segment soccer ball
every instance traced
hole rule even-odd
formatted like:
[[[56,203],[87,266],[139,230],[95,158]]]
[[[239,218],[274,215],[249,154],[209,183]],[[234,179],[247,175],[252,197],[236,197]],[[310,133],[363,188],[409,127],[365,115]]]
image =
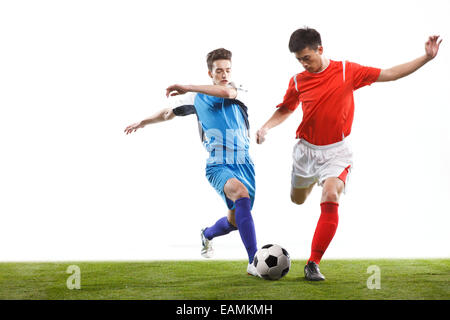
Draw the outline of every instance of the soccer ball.
[[[274,244],[267,244],[257,251],[255,255],[253,263],[256,268],[258,275],[262,278],[269,280],[277,280],[281,278],[287,274],[290,268],[291,264],[290,257],[288,253],[285,249],[278,245]]]

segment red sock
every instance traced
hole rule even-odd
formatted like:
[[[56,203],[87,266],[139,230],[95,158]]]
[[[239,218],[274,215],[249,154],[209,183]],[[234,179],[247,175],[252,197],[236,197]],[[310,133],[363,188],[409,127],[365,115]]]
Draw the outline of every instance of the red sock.
[[[319,219],[317,225],[312,242],[311,251],[311,255],[308,261],[313,261],[318,264],[319,264],[322,257],[329,245],[335,234],[338,224],[338,208],[339,204],[334,202],[325,202],[321,204],[321,214]]]

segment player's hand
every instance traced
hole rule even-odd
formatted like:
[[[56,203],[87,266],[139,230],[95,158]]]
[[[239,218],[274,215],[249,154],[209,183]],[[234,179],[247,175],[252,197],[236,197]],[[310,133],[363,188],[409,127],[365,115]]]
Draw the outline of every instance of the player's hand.
[[[267,129],[263,128],[259,129],[256,133],[256,141],[258,144],[262,144],[265,140],[265,137],[267,133]]]
[[[441,36],[435,35],[434,36],[430,36],[428,40],[425,44],[425,49],[427,58],[430,60],[436,57],[437,53],[438,53],[439,47],[442,41],[442,39],[439,40],[439,37]]]
[[[187,87],[183,85],[182,85],[177,84],[169,86],[166,90],[166,97],[179,95],[187,93],[188,91]]]
[[[127,135],[131,133],[136,131],[137,129],[142,128],[146,125],[142,124],[142,123],[143,122],[137,122],[139,123],[135,123],[126,127],[124,131]]]

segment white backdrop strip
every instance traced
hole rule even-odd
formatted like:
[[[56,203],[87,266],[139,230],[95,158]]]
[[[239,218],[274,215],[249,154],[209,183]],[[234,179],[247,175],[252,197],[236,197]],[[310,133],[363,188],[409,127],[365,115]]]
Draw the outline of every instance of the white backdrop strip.
[[[386,68],[414,59],[424,53],[424,44],[430,34],[440,34],[444,39],[437,58],[409,77],[390,83],[377,83],[355,92],[356,111],[351,139],[355,164],[347,194],[341,198],[339,229],[324,258],[403,257],[449,257],[450,135],[449,45],[450,38],[449,1],[260,1],[56,1],[0,1],[0,131],[1,139],[0,180],[0,261],[200,259],[200,230],[226,214],[226,207],[204,176],[206,154],[199,140],[195,117],[177,118],[170,122],[147,127],[127,137],[123,131],[126,126],[150,115],[169,103],[164,96],[166,86],[175,83],[209,84],[205,56],[211,50],[222,46],[233,52],[234,81],[247,85],[250,96],[249,114],[252,138],[251,152],[256,165],[257,193],[253,212],[259,246],[275,242],[285,247],[294,259],[307,259],[319,212],[320,188],[316,188],[306,203],[300,207],[291,203],[289,198],[291,155],[296,129],[301,119],[300,107],[282,126],[270,131],[263,146],[254,142],[254,133],[266,121],[282,98],[292,75],[303,70],[287,48],[290,33],[306,24],[321,31],[325,56],[335,60],[344,59],[375,67]],[[216,259],[246,259],[246,253],[236,233],[215,240]]]

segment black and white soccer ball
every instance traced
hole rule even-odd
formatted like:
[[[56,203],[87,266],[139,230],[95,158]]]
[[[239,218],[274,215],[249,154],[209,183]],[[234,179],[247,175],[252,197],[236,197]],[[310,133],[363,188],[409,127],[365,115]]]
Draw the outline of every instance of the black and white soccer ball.
[[[257,251],[254,258],[253,263],[256,268],[258,275],[262,278],[269,280],[277,280],[283,277],[289,272],[291,264],[290,257],[288,253],[285,249],[278,245],[274,244],[267,244]]]

